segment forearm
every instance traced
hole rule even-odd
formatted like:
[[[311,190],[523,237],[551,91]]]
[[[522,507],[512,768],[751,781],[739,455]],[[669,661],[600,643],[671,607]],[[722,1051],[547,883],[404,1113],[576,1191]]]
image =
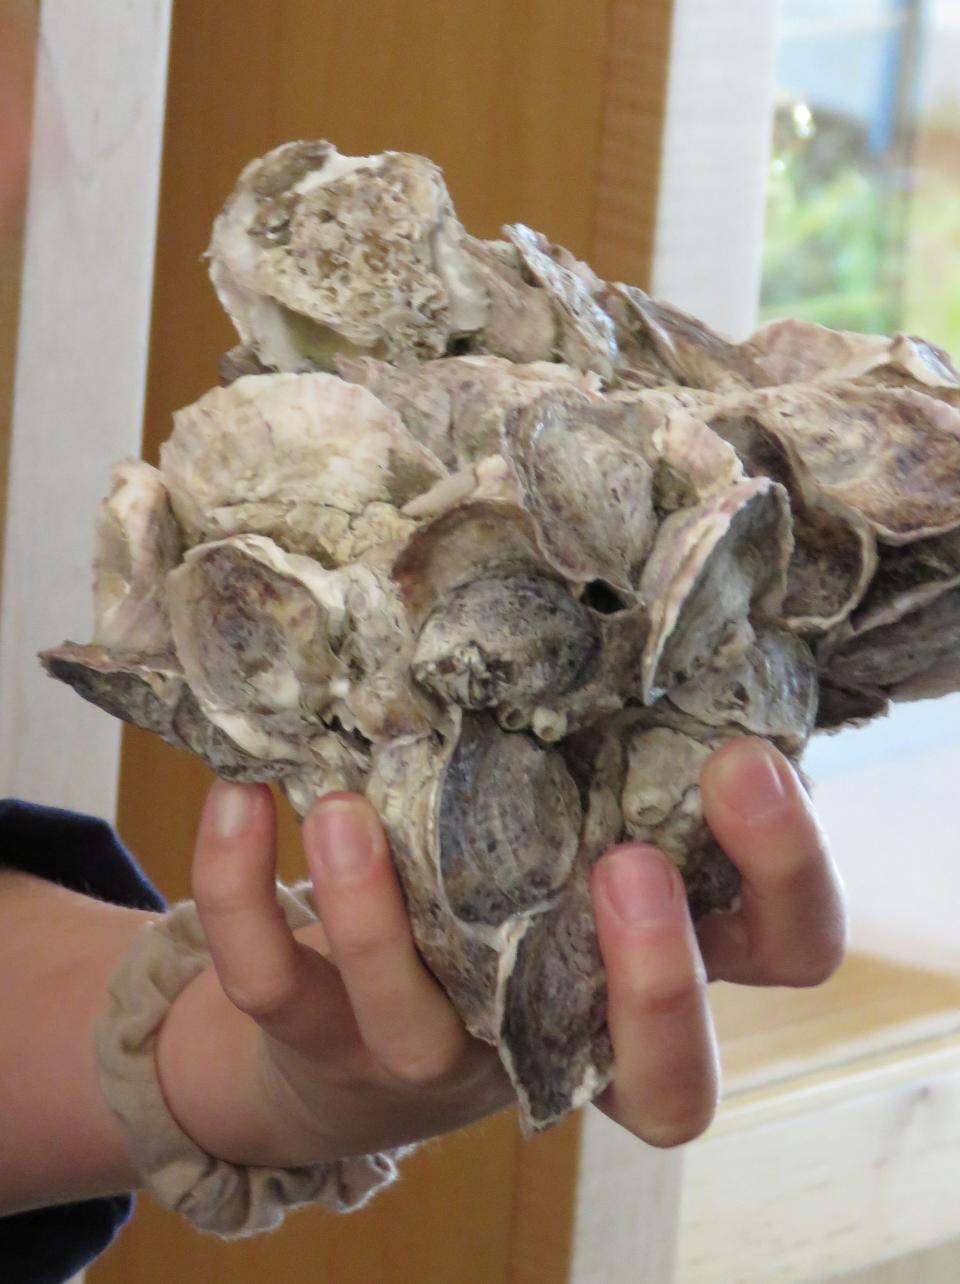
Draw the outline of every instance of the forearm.
[[[137,1183],[122,1129],[100,1094],[93,1045],[93,1027],[105,1004],[108,980],[139,929],[157,915],[102,903],[16,871],[0,870],[0,1132],[0,1212],[130,1190]]]
[[[131,1190],[138,1184],[122,1127],[101,1095],[94,1051],[93,1027],[106,1006],[109,980],[138,932],[158,915],[109,905],[19,872],[0,869],[0,1205],[0,1215],[35,1206],[74,1201]],[[212,971],[199,976],[175,1002],[158,1040],[158,1063],[165,1097],[174,1116],[199,1143],[224,1158],[260,1163],[304,1161],[318,1156],[295,1153],[291,1140],[276,1134],[259,1079],[255,1024],[229,1004]]]

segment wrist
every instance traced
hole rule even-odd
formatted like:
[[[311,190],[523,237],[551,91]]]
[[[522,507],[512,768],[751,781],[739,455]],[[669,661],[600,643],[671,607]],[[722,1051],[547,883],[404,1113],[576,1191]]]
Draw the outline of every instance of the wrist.
[[[184,901],[136,939],[110,983],[110,1005],[97,1024],[95,1046],[103,1096],[124,1126],[134,1165],[148,1190],[166,1207],[182,1213],[197,1227],[229,1238],[275,1228],[290,1207],[314,1201],[343,1212],[360,1206],[397,1176],[393,1156],[367,1153],[332,1163],[285,1118],[261,1077],[261,1051],[266,1041],[259,1027],[228,1002],[215,974],[195,904]],[[288,922],[303,915],[295,897],[288,889],[278,888]]]
[[[229,1002],[212,967],[195,977],[175,999],[157,1036],[156,1070],[167,1107],[182,1130],[206,1153],[232,1164],[271,1167],[295,1167],[334,1157],[319,1153],[322,1148],[305,1108],[265,1062],[264,1037],[256,1023]]]

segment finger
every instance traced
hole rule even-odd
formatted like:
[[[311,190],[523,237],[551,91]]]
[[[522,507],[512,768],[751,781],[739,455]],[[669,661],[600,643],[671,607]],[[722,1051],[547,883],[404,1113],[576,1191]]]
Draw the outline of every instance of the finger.
[[[468,1038],[458,1016],[416,953],[403,897],[389,855],[385,834],[373,807],[360,796],[333,793],[314,806],[304,822],[304,844],[319,913],[365,1045],[382,1067],[399,1079],[419,1086],[437,1083],[453,1071],[466,1051]]]
[[[665,856],[647,846],[626,846],[610,852],[597,863],[591,880],[599,942],[608,977],[608,1023],[614,1051],[615,1080],[597,1102],[609,1116],[652,1145],[672,1146],[691,1140],[707,1127],[715,1109],[718,1077],[716,1053],[706,994],[706,982],[679,872]]]
[[[729,743],[706,763],[701,782],[704,813],[715,837],[742,874],[741,908],[731,915],[711,915],[700,924],[699,939],[710,978],[758,985],[813,986],[826,980],[841,963],[847,936],[841,883],[807,794],[791,764],[771,745],[759,739],[745,738]]]
[[[266,787],[217,782],[212,788],[200,825],[193,866],[193,887],[196,904],[220,983],[230,1001],[276,1038],[299,1046],[322,1028],[330,1057],[356,1033],[347,1001],[334,969],[309,948],[295,940],[276,897],[276,819],[272,796]]]

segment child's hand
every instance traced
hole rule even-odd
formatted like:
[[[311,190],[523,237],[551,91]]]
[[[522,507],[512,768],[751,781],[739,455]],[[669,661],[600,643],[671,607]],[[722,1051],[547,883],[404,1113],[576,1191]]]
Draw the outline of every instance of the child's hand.
[[[400,889],[376,812],[363,797],[336,793],[321,800],[306,817],[302,831],[304,850],[321,922],[292,934],[275,898],[275,814],[269,789],[220,783],[213,788],[200,825],[193,870],[193,892],[217,971],[199,976],[175,1002],[160,1034],[158,1061],[162,1084],[181,1126],[210,1153],[235,1162],[286,1166],[390,1148],[457,1128],[506,1107],[513,1097],[494,1049],[471,1038],[416,951]],[[197,1031],[210,1030],[203,1082],[197,1076]],[[221,1082],[210,1084],[210,1061],[220,1060]]]
[[[472,1039],[416,952],[382,828],[368,802],[347,794],[322,799],[305,821],[302,839],[322,923],[291,935],[274,897],[275,841],[273,803],[266,788],[215,785],[201,825],[194,868],[194,891],[216,966],[179,996],[161,1033],[158,1057],[162,1081],[179,1122],[207,1151],[234,1162],[288,1165],[388,1148],[456,1128],[504,1108],[513,1098],[494,1050]],[[679,875],[667,859],[649,847],[621,847],[600,860],[592,878],[596,918],[609,981],[609,1020],[616,1058],[616,1079],[597,1104],[622,1125],[653,1144],[674,1145],[698,1135],[712,1118],[717,1090],[715,1047],[706,999],[707,976],[755,984],[811,985],[827,978],[842,956],[844,933],[841,895],[814,818],[796,776],[781,757],[760,741],[739,741],[714,756],[703,777],[704,802],[710,825],[744,875],[743,906],[737,914],[707,918],[696,934],[689,918]]]

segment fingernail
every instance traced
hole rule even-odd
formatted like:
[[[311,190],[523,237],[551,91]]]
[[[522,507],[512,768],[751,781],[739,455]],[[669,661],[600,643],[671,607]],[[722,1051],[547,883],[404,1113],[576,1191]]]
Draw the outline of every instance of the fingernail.
[[[675,915],[680,883],[677,874],[667,859],[654,849],[640,846],[624,848],[605,857],[603,863],[604,888],[610,905],[621,921],[632,926],[649,927],[660,925]]]
[[[213,821],[216,834],[223,839],[232,839],[237,837],[247,829],[253,817],[257,797],[243,785],[219,782],[213,786],[212,795]]]
[[[317,804],[308,820],[316,843],[316,858],[325,877],[340,883],[347,883],[365,876],[373,863],[379,840],[375,817],[365,804],[345,798],[331,798]]]
[[[717,769],[720,774],[718,786],[723,793],[725,804],[751,825],[766,821],[782,810],[786,797],[783,781],[770,749],[760,741],[748,740],[721,756],[717,762]]]

